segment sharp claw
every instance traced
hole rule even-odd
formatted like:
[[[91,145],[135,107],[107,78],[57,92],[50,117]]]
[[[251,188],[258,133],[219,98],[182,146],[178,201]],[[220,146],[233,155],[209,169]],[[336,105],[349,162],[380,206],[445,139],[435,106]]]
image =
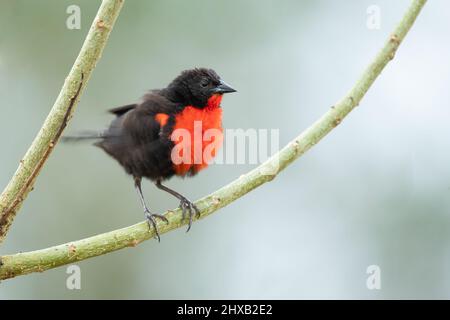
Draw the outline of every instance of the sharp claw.
[[[183,199],[181,199],[179,207],[182,211],[182,220],[184,221],[186,218],[186,214],[188,211],[189,215],[189,220],[188,227],[186,231],[187,233],[191,228],[194,214],[198,217],[200,216],[200,212],[196,205],[184,197]]]
[[[157,228],[156,223],[152,215],[153,214],[146,214],[146,218],[150,228],[152,228],[153,227],[155,231],[156,237],[158,241],[159,242],[160,242],[160,238],[159,233]]]
[[[162,215],[156,214],[151,215],[156,218],[158,218],[165,222],[167,224],[169,223],[168,219],[164,216]]]
[[[182,203],[184,210],[189,212],[189,222],[188,227],[186,231],[187,233],[191,228],[193,220],[193,216],[195,209],[193,203],[191,202],[187,199],[183,199],[182,202]],[[183,218],[184,220],[184,217]]]
[[[182,210],[182,220],[185,220],[186,216],[186,213],[187,209],[184,202],[182,202],[180,203],[180,207]]]
[[[193,203],[191,203],[192,206],[197,216],[198,219],[200,216],[200,211],[197,206]]]
[[[147,208],[145,211],[146,215],[145,215],[148,222],[150,228],[154,228],[157,240],[160,242],[160,237],[155,219],[156,218],[158,218],[166,222],[167,223],[169,223],[168,219],[162,215],[156,214],[152,214]]]
[[[190,228],[191,230],[192,222],[192,215],[193,217],[191,209],[189,209],[189,222],[188,227],[186,231],[186,233],[189,232]]]

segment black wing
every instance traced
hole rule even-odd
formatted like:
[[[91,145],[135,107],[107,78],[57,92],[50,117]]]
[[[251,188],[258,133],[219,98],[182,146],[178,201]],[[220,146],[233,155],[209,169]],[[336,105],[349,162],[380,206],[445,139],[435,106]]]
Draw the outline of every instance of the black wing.
[[[119,162],[129,174],[141,177],[147,177],[151,179],[158,179],[167,177],[173,174],[170,152],[173,144],[168,135],[164,134],[159,122],[155,119],[155,115],[159,113],[167,113],[170,117],[170,112],[175,108],[174,104],[163,97],[157,95],[153,95],[141,103],[136,105],[129,105],[113,109],[110,111],[118,116],[111,122],[110,127],[106,130],[103,140],[96,144]],[[170,119],[166,125],[169,127]]]
[[[113,108],[107,111],[109,112],[116,115],[117,116],[121,116],[128,112],[129,111],[136,108],[137,106],[137,104],[129,104],[131,105],[127,105],[119,107]]]

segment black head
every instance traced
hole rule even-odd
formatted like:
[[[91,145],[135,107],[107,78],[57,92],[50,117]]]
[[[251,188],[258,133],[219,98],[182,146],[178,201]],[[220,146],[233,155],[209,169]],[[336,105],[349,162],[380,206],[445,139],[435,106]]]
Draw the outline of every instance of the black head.
[[[203,68],[197,68],[183,71],[178,77],[173,80],[167,88],[168,93],[171,98],[178,102],[181,102],[186,105],[192,105],[199,108],[205,107],[209,98],[214,95],[235,92],[237,92],[223,81],[221,79],[214,70]]]

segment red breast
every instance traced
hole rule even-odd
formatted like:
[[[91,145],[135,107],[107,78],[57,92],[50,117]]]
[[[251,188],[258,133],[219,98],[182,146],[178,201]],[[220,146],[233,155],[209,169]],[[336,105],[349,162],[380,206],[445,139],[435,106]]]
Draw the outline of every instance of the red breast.
[[[205,108],[200,109],[193,106],[186,106],[183,111],[176,115],[175,120],[174,130],[171,137],[175,144],[174,151],[172,157],[179,157],[183,160],[171,159],[174,163],[174,170],[177,175],[184,176],[190,171],[194,174],[208,166],[208,164],[217,153],[218,149],[222,146],[223,139],[222,118],[222,110],[220,106],[222,95],[217,94],[210,97]],[[189,138],[189,141],[183,142],[185,136]],[[177,131],[179,129],[183,130]]]

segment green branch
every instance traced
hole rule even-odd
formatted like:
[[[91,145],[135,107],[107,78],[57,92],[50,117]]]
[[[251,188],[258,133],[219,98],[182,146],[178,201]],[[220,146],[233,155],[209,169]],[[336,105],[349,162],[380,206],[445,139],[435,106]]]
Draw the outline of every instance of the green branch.
[[[97,62],[100,58],[113,26],[123,4],[123,0],[104,0],[101,5],[78,56],[52,108],[43,125],[20,163],[18,168],[8,184],[0,196],[0,243],[3,241],[17,213],[28,194],[32,190],[35,181],[46,161],[50,155],[72,115],[81,94]]]
[[[261,165],[253,170],[196,203],[201,211],[201,219],[234,201],[259,186],[271,180],[281,171],[317,143],[328,133],[340,123],[348,113],[358,105],[365,94],[386,65],[394,56],[397,49],[414,22],[426,0],[414,0],[403,18],[389,38],[387,42],[347,95],[311,126],[281,150]],[[130,246],[136,246],[141,242],[155,236],[154,230],[149,228],[147,222],[142,222],[135,225],[69,243],[31,252],[19,253],[1,257],[0,279],[5,279],[33,272],[40,272],[63,265],[101,255]],[[166,214],[170,224],[159,223],[158,227],[161,234],[182,226],[187,222],[181,220],[181,212],[177,209]]]

